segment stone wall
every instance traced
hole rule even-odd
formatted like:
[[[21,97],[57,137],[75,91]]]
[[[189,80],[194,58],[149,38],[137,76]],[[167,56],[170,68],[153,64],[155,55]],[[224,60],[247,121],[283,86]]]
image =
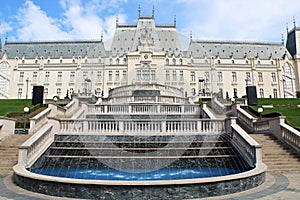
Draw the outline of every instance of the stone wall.
[[[140,200],[144,199],[151,200],[171,200],[191,199],[224,195],[244,191],[258,186],[264,182],[265,178],[265,172],[246,178],[226,181],[219,182],[186,184],[180,184],[168,185],[140,185],[134,186],[110,185],[112,186],[104,185],[93,185],[75,184],[55,182],[27,178],[14,174],[13,177],[14,182],[21,187],[34,192],[42,193],[48,195],[73,198],[94,199],[111,199],[134,200]]]

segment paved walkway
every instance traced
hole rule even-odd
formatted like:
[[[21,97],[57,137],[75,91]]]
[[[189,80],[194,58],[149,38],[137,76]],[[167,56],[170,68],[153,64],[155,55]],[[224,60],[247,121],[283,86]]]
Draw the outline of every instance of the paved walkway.
[[[266,179],[265,183],[260,186],[259,187],[242,192],[224,196],[206,198],[204,199],[213,200],[227,199],[236,200],[251,200],[255,199],[266,200],[300,200],[300,173],[283,173],[273,174],[267,173]],[[4,177],[0,177],[0,200],[41,200],[45,199],[50,200],[71,200],[71,198],[62,198],[44,195],[27,191],[13,184],[11,180],[11,176]]]

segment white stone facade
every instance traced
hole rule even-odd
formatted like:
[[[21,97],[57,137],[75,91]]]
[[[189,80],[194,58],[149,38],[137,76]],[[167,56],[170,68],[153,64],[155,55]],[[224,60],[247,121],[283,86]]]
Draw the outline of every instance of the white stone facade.
[[[239,97],[246,95],[245,85],[256,85],[258,98],[274,98],[295,97],[296,91],[300,90],[299,78],[300,74],[298,48],[298,36],[294,39],[290,36],[293,34],[300,35],[296,26],[289,34],[286,48],[282,43],[254,43],[211,41],[196,41],[191,38],[188,49],[182,49],[176,29],[176,21],[171,25],[156,25],[153,17],[140,16],[137,24],[116,24],[117,28],[110,49],[105,49],[103,41],[43,42],[6,42],[0,53],[0,98],[18,99],[31,98],[33,86],[38,85],[44,86],[44,99],[51,99],[56,95],[63,99],[67,94],[77,93],[81,96],[90,96],[91,94],[108,96],[108,90],[124,85],[139,84],[154,84],[168,85],[178,88],[183,92],[185,97],[198,95],[210,97],[215,93],[224,98]]]

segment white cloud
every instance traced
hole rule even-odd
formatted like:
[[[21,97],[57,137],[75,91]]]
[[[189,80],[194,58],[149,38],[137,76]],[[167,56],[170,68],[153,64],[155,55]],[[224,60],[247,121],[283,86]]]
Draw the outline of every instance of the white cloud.
[[[232,40],[259,40],[280,41],[282,33],[285,33],[285,25],[286,21],[291,21],[293,15],[300,19],[300,1],[295,0],[291,1],[279,0],[253,0],[249,1],[243,0],[238,1],[232,0],[223,1],[213,0],[205,2],[201,1],[194,2],[191,0],[192,3],[185,5],[183,9],[186,14],[185,17],[186,25],[180,30],[186,34],[192,29],[194,38],[207,39],[214,39],[221,40],[219,39]]]
[[[17,36],[19,40],[54,40],[54,39],[58,40],[62,38],[68,39],[70,38],[67,33],[63,32],[56,24],[57,24],[56,20],[49,17],[47,15],[44,11],[42,11],[40,7],[35,5],[32,1],[27,0],[25,3],[25,7],[24,8],[20,8],[17,17],[17,21],[19,22],[19,26],[20,26],[17,30]]]
[[[106,0],[102,1],[98,0],[85,1],[77,0],[59,0],[60,5],[63,9],[62,18],[58,19],[49,17],[46,12],[36,5],[30,0],[26,0],[24,7],[20,8],[17,17],[18,26],[17,31],[17,36],[18,40],[24,40],[28,41],[33,40],[71,40],[94,39],[100,39],[102,31],[105,38],[109,38],[113,36],[116,20],[116,14],[112,11],[108,11],[111,9],[116,11],[119,4],[128,1],[126,0],[112,0],[110,1]],[[120,22],[125,21],[126,17],[123,13],[119,17]],[[105,14],[101,15],[101,11],[105,10]]]

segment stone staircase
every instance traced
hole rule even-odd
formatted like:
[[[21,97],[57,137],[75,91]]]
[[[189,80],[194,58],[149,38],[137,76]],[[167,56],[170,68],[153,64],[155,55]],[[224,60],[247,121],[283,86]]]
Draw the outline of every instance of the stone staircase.
[[[279,140],[274,136],[270,133],[265,133],[267,134],[251,134],[251,135],[258,143],[262,145],[263,161],[268,167],[267,171],[270,172],[300,172],[300,155],[291,149],[285,144]]]
[[[0,141],[0,176],[8,175],[12,173],[12,167],[17,164],[18,160],[18,146],[25,142],[31,135],[26,135],[14,134],[6,137]]]

